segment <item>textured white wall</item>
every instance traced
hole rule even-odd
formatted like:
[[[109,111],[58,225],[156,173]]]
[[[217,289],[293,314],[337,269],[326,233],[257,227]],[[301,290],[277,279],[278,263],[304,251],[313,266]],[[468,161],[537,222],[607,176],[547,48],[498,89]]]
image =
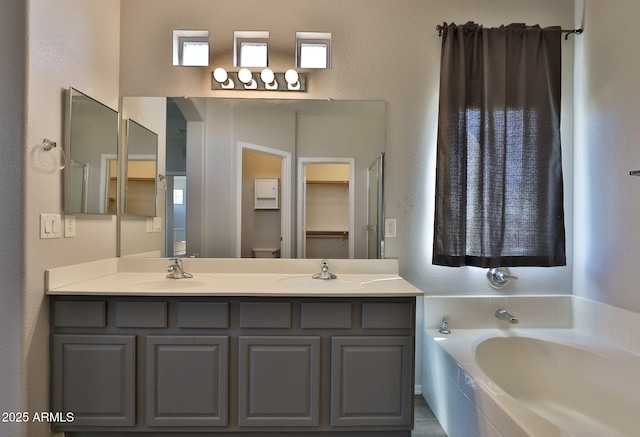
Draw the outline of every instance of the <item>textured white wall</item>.
[[[585,27],[585,33],[577,40],[575,82],[576,106],[575,199],[575,241],[574,294],[634,311],[640,311],[640,298],[638,292],[638,260],[640,256],[640,177],[629,177],[629,171],[640,169],[640,148],[637,143],[640,132],[638,116],[640,61],[637,55],[637,42],[640,37],[640,30],[634,18],[640,10],[640,4],[632,0],[617,0],[613,2],[581,1],[576,2],[576,22]]]
[[[98,2],[87,2],[83,0],[29,0],[27,9],[28,31],[25,36],[27,41],[26,110],[27,116],[23,149],[25,155],[46,137],[63,145],[63,91],[71,85],[111,107],[117,110],[119,97],[119,42],[120,0],[102,0]],[[48,268],[115,256],[115,219],[111,217],[89,216],[77,216],[76,238],[48,240],[39,240],[39,213],[62,213],[62,178],[60,172],[49,173],[36,170],[25,158],[24,175],[25,216],[23,221],[24,241],[23,251],[25,258],[21,313],[23,318],[21,365],[24,370],[23,393],[27,398],[22,408],[30,412],[49,411],[48,393],[49,381],[49,332],[48,301],[44,294],[44,271]],[[30,422],[23,432],[25,436],[48,436],[48,424]]]
[[[2,155],[0,162],[0,222],[4,226],[0,235],[0,321],[0,393],[0,412],[23,411],[25,397],[21,394],[21,387],[24,380],[21,359],[21,328],[22,324],[21,304],[23,277],[21,273],[23,257],[22,248],[23,194],[21,189],[23,152],[21,145],[23,141],[22,127],[24,116],[23,108],[25,32],[26,24],[24,19],[25,5],[22,0],[4,0],[2,7],[3,11],[0,15],[0,51],[2,58],[0,66],[0,148]],[[19,424],[0,423],[0,435],[19,435]]]

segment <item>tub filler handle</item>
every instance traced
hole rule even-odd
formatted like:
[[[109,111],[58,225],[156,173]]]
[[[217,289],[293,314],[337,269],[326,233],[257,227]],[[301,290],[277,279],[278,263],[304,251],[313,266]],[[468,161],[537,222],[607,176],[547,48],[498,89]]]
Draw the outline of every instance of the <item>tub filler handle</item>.
[[[517,280],[518,277],[511,274],[510,270],[506,267],[500,267],[498,268],[492,268],[488,270],[487,274],[487,278],[490,284],[493,288],[500,289],[504,288],[512,280]]]

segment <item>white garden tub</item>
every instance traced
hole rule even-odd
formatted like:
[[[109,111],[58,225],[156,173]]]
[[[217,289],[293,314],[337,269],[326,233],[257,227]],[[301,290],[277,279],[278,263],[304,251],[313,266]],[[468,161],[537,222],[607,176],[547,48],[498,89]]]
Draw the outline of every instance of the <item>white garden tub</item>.
[[[438,405],[433,409],[450,436],[499,435],[510,437],[515,435],[548,437],[553,436],[607,437],[640,435],[640,356],[634,354],[573,329],[459,329],[446,336],[430,330],[425,349],[424,366],[436,365],[425,373],[427,384],[425,399]],[[438,394],[438,384],[446,382],[454,386],[447,389],[448,395]],[[449,402],[449,408],[439,405],[441,401]]]

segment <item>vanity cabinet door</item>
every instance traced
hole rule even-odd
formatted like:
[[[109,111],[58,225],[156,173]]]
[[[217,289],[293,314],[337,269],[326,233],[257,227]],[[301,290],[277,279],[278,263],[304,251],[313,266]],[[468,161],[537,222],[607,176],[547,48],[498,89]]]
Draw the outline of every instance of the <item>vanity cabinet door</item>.
[[[260,427],[319,426],[320,358],[320,336],[240,336],[239,340],[238,409],[238,425],[242,427]]]
[[[147,336],[146,342],[146,421],[148,426],[196,426],[203,427],[224,426],[228,425],[228,345],[229,341],[227,336]]]
[[[406,426],[411,424],[413,389],[412,385],[413,359],[413,340],[411,336],[395,336],[339,337],[332,337],[331,366],[331,426]]]
[[[135,335],[68,335],[58,334],[53,336],[52,389],[52,412],[73,413],[73,420],[55,424],[53,428],[66,429],[86,426],[119,427],[135,425]]]

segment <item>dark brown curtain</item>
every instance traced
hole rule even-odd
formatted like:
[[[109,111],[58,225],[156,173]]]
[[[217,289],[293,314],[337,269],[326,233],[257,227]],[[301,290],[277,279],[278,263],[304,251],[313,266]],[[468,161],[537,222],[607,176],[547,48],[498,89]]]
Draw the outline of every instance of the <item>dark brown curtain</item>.
[[[566,264],[560,132],[561,60],[561,31],[559,27],[543,28],[518,24],[486,29],[472,22],[463,26],[445,25],[442,34],[441,71],[437,151],[435,226],[433,263],[438,265],[491,267],[510,266],[558,266]]]

